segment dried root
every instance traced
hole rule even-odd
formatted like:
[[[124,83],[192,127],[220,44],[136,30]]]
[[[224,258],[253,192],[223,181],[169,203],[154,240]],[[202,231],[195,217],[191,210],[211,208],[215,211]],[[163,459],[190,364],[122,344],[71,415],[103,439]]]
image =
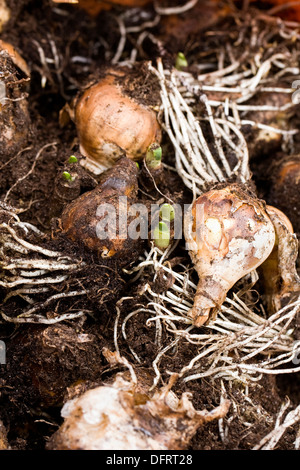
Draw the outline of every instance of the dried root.
[[[180,370],[173,370],[168,372],[179,374],[180,379],[186,382],[206,377],[224,379],[230,381],[239,381],[247,385],[260,380],[263,374],[271,374],[294,373],[300,370],[299,367],[285,367],[299,354],[299,345],[293,336],[293,325],[296,317],[300,310],[300,301],[298,296],[295,301],[277,311],[267,319],[261,302],[256,303],[250,289],[245,287],[246,277],[243,292],[236,291],[227,296],[216,319],[207,325],[204,331],[199,330],[193,326],[191,318],[188,316],[197,287],[191,277],[192,267],[180,264],[174,266],[173,259],[153,248],[135,270],[135,279],[141,276],[148,280],[140,290],[147,300],[141,301],[140,305],[122,319],[118,318],[121,336],[127,341],[127,332],[130,326],[130,321],[134,316],[148,314],[147,326],[154,325],[156,330],[156,344],[158,353],[152,363],[155,374],[153,386],[157,385],[164,375],[161,368],[165,354],[181,342],[189,343],[195,352],[194,358]],[[159,284],[170,286],[163,292],[156,292],[155,281],[159,277]],[[131,352],[136,362],[142,362],[131,347]],[[166,344],[165,338],[168,337],[172,339]]]
[[[277,68],[281,70],[274,74],[278,80],[284,73],[283,61],[285,55],[265,47],[258,54],[255,40],[262,41],[261,46],[266,45],[263,32],[259,38],[256,20],[251,23],[251,44],[242,57],[235,61],[229,37],[226,52],[231,63],[225,67],[227,57],[217,60],[207,68],[217,68],[213,71],[196,76],[188,71],[166,70],[160,58],[157,62],[157,68],[149,67],[159,80],[161,88],[162,111],[161,124],[173,145],[175,153],[176,169],[185,184],[192,192],[195,200],[197,196],[206,195],[209,189],[223,183],[230,187],[231,182],[239,184],[241,188],[247,189],[251,182],[248,145],[242,131],[243,122],[241,116],[251,112],[282,112],[292,109],[294,103],[290,102],[285,106],[254,106],[250,99],[262,92],[286,93],[285,89],[266,88],[275,77],[270,72]],[[279,248],[281,259],[275,254],[278,283],[282,289],[279,293],[274,284],[271,295],[276,305],[274,315],[266,319],[268,334],[274,320],[276,325],[285,319],[285,315],[289,315],[288,324],[294,320],[299,309],[298,289],[299,283],[295,265],[296,248],[297,241],[294,236],[288,234],[273,217],[270,231],[272,235],[267,256],[271,253],[274,243],[274,231],[278,239],[272,255]],[[173,297],[173,313],[170,319],[167,291],[162,294],[154,294],[149,282],[146,289],[156,299],[145,308],[151,307],[151,315],[160,308],[160,317],[173,322],[171,329],[177,331],[173,324],[184,319],[178,319],[178,312],[186,314],[184,322],[188,323],[188,313],[192,306],[189,298],[195,298],[195,292],[184,297]],[[268,371],[268,361],[263,366],[250,364],[239,370],[250,377],[253,371]],[[256,344],[250,354],[251,360],[273,345],[273,341],[268,338],[266,347]],[[225,234],[225,223],[222,223],[221,239],[215,230],[211,230],[212,242],[221,242],[228,238]],[[164,256],[164,263],[159,264],[152,251],[154,271],[153,284],[157,275],[157,269],[170,269],[162,267],[168,259]],[[248,305],[239,298],[238,311],[254,313]],[[282,29],[275,34],[287,34],[290,41],[289,45],[294,52],[291,30]],[[246,335],[249,335],[249,345],[256,337],[256,333],[249,330],[246,322]],[[151,263],[148,257],[140,264],[141,269],[150,269]],[[290,351],[284,360],[290,361],[294,354],[291,336]],[[217,92],[223,97],[221,101],[212,100],[211,93]],[[221,308],[221,313],[233,310],[226,305],[227,299]],[[241,276],[241,285],[247,292],[246,278]],[[213,283],[214,275],[221,266],[216,265],[210,276]],[[266,258],[258,256],[256,269]],[[286,305],[282,299],[286,294],[291,304]],[[288,246],[290,256],[281,256]],[[176,273],[171,269],[170,277],[176,279]],[[211,367],[217,375],[222,369]],[[239,39],[239,45],[245,40],[242,35]],[[217,327],[218,319],[213,324],[213,328]],[[206,221],[202,219],[198,222],[203,225]],[[255,271],[248,269],[252,277]],[[195,268],[198,261],[193,257]],[[277,342],[278,333],[273,332]],[[288,60],[292,60],[291,55],[287,54]],[[272,359],[269,367],[274,368]],[[203,67],[200,58],[197,63]],[[227,376],[230,366],[225,369]],[[294,135],[293,130],[286,135]],[[232,208],[232,218],[236,210]],[[203,257],[203,249],[198,254]],[[204,294],[212,293],[204,289]],[[295,294],[292,302],[290,294]],[[258,330],[262,326],[258,321]],[[219,220],[220,214],[213,221]],[[283,332],[288,329],[283,325]],[[263,55],[266,50],[267,57]]]
[[[35,226],[26,222],[22,222],[14,209],[8,207],[5,203],[1,203],[1,210],[0,239],[1,243],[0,258],[0,284],[5,293],[1,315],[5,321],[17,323],[41,323],[50,324],[67,319],[76,318],[84,315],[85,311],[69,311],[60,315],[55,314],[51,319],[39,313],[44,309],[64,299],[87,295],[88,290],[82,289],[67,290],[67,282],[72,274],[84,268],[85,264],[82,260],[77,259],[47,247],[47,237]],[[16,318],[5,313],[7,303],[15,297],[21,298],[28,305]]]
[[[228,15],[224,23],[206,33],[207,41],[207,48],[205,52],[195,42],[192,50],[187,52],[188,62],[193,75],[187,71],[178,71],[175,75],[178,86],[181,85],[185,98],[192,104],[196,104],[195,96],[205,92],[217,118],[224,113],[229,121],[244,130],[246,126],[253,130],[249,140],[250,154],[256,153],[261,142],[267,145],[273,142],[273,148],[288,144],[291,149],[293,145],[293,137],[299,131],[292,122],[292,118],[295,113],[297,101],[295,95],[295,80],[299,75],[299,49],[297,43],[300,26],[296,23],[292,24],[260,13],[254,10],[248,13],[236,10]],[[255,134],[255,146],[251,143]]]
[[[163,120],[162,125],[169,137],[174,147],[175,153],[176,169],[186,185],[195,195],[199,195],[212,184],[221,183],[233,178],[246,184],[250,177],[248,165],[248,149],[245,139],[236,125],[225,119],[215,119],[206,95],[202,94],[198,97],[204,106],[203,115],[200,120],[208,123],[210,129],[205,133],[204,127],[180,91],[175,79],[177,72],[174,68],[171,72],[164,69],[162,61],[158,58],[157,70],[150,65],[150,70],[158,77],[161,87],[161,95],[163,114]],[[229,160],[229,150],[236,152],[232,164]],[[228,148],[227,155],[224,150],[224,142]],[[211,136],[211,143],[206,135]]]
[[[289,412],[285,415],[286,410],[290,407],[290,403],[288,399],[282,406],[280,411],[277,417],[274,429],[259,442],[252,450],[274,450],[278,443],[281,438],[288,429],[296,424],[300,425],[299,424],[300,420],[300,405],[295,408]],[[294,444],[295,446],[295,450],[299,450],[299,438],[297,438]]]

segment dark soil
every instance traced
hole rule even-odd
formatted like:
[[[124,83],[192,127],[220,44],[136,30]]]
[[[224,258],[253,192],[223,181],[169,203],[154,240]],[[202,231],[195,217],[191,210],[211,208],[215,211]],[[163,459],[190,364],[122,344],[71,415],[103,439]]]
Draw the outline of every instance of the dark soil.
[[[69,169],[68,159],[71,154],[77,155],[79,150],[75,126],[71,121],[61,124],[61,110],[88,84],[103,75],[104,68],[109,67],[119,44],[119,27],[114,16],[122,11],[120,6],[111,11],[104,11],[92,18],[85,12],[70,5],[55,5],[49,0],[40,1],[34,0],[10,0],[13,16],[1,35],[2,39],[13,44],[26,61],[31,71],[30,87],[27,92],[29,115],[27,142],[20,141],[20,147],[9,154],[0,150],[0,196],[7,204],[20,210],[20,217],[46,233],[45,246],[86,262],[86,266],[59,288],[62,292],[80,287],[90,288],[90,295],[82,300],[67,299],[63,302],[45,307],[41,312],[49,319],[56,311],[63,313],[75,307],[90,312],[85,317],[51,325],[0,323],[0,337],[7,346],[7,365],[0,365],[0,418],[5,426],[10,447],[17,450],[44,450],[48,440],[62,422],[60,411],[62,404],[78,389],[83,390],[103,383],[122,368],[110,368],[102,354],[103,347],[114,350],[114,330],[117,301],[124,296],[131,298],[120,306],[121,319],[144,299],[138,295],[140,284],[130,284],[118,264],[101,261],[81,245],[74,244],[57,234],[58,220],[69,198],[58,198],[56,188],[63,170]],[[273,427],[275,418],[285,397],[289,396],[292,405],[299,405],[299,377],[277,377],[272,376],[261,379],[251,391],[252,405],[249,409],[239,385],[232,387],[231,394],[240,405],[230,424],[230,434],[224,442],[220,439],[217,422],[199,429],[190,444],[190,450],[237,450],[252,449]],[[178,25],[175,18],[167,27],[164,20],[150,31],[158,41],[146,40],[139,54],[139,61],[134,71],[137,81],[128,84],[128,90],[144,101],[151,91],[152,105],[156,102],[157,84],[143,79],[144,61],[163,56],[166,64],[173,64],[175,54],[197,40],[202,47],[202,32],[216,22],[217,14],[209,5],[208,20],[195,21],[195,15],[182,14]],[[147,316],[133,317],[126,342],[120,338],[120,350],[129,360],[133,360],[127,344],[137,353],[142,362],[139,367],[152,369],[152,360],[157,356],[154,329],[146,325]],[[193,402],[196,409],[211,409],[219,404],[220,383],[203,380],[176,385],[174,391],[179,394],[186,391],[193,392]],[[172,350],[163,358],[162,371],[179,369],[195,356],[197,347],[181,341],[176,349]],[[159,189],[182,204],[191,200],[178,175],[167,171]],[[260,197],[268,197],[271,183],[260,169],[269,167],[269,159],[263,163],[254,161],[252,169]],[[159,201],[161,196],[147,179],[141,177],[139,198],[148,202]],[[81,183],[75,197],[94,188],[99,179],[78,168]],[[25,303],[18,296],[5,304],[2,310],[13,318],[23,311]],[[292,429],[279,441],[278,450],[292,449],[297,429]],[[133,32],[124,50],[124,57],[128,57],[137,37]],[[163,143],[167,163],[174,156],[165,136]],[[282,196],[287,206],[295,196],[288,191]],[[144,8],[148,19],[154,19],[153,9],[150,5]],[[146,242],[132,258],[128,257],[128,266],[134,261],[146,246]],[[41,49],[51,61],[42,64]],[[248,427],[244,426],[239,418],[241,414],[247,417]],[[175,255],[186,259],[187,255],[179,250]],[[132,21],[134,27],[140,20],[137,11],[137,19]],[[45,301],[47,297],[40,295],[39,302]],[[186,31],[180,24],[185,19]],[[254,413],[255,408],[261,410],[258,415]],[[299,211],[294,215],[299,222]],[[3,290],[1,299],[7,294]]]

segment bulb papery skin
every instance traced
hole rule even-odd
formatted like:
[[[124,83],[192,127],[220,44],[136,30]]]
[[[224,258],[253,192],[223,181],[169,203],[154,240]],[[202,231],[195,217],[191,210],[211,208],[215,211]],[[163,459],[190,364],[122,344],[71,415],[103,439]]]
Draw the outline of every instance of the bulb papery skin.
[[[270,255],[260,267],[264,283],[265,297],[268,310],[271,313],[276,312],[292,300],[295,295],[299,295],[300,289],[300,279],[297,272],[298,242],[296,234],[294,234],[293,227],[288,217],[281,211],[275,207],[267,205],[266,209],[275,229],[276,237],[274,247]]]
[[[160,143],[161,139],[161,131],[154,111],[145,105],[138,102],[124,93],[120,84],[120,77],[122,80],[122,71],[114,74],[108,74],[96,84],[87,89],[78,100],[75,107],[75,122],[80,143],[80,151],[87,159],[82,161],[83,165],[95,174],[99,174],[114,164],[117,159],[124,155],[136,161],[143,159],[149,146],[155,142]]]
[[[275,241],[275,232],[274,227],[267,213],[263,202],[250,195],[237,184],[232,184],[220,189],[213,189],[202,195],[192,204],[186,214],[184,222],[184,231],[187,247],[199,279],[193,307],[189,313],[195,325],[199,327],[214,317],[226,298],[227,293],[237,281],[258,267],[271,254]]]

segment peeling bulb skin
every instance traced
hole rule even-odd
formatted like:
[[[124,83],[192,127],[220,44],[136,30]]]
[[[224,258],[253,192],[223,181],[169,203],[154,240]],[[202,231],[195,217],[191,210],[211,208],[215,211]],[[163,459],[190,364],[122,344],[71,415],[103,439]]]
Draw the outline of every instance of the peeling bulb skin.
[[[25,61],[17,51],[13,45],[4,41],[0,39],[0,48],[1,50],[5,50],[9,55],[16,66],[28,77],[30,76],[30,70],[26,62]]]
[[[0,118],[0,159],[4,160],[9,157],[16,155],[22,147],[26,145],[29,133],[30,123],[30,118],[27,97],[30,79],[28,66],[11,44],[5,42],[0,40]]]
[[[279,223],[289,234],[293,235],[294,231],[293,226],[290,220],[282,211],[277,208],[270,205],[266,205],[266,210],[274,226],[277,227]],[[275,246],[277,246],[279,242],[278,236],[279,236],[278,232],[276,230],[276,241]]]
[[[140,240],[130,238],[121,231],[125,228],[119,223],[119,219],[122,215],[127,214],[127,207],[136,202],[138,187],[137,175],[138,171],[135,162],[123,156],[115,165],[112,169],[108,170],[100,176],[100,181],[96,188],[83,194],[66,206],[61,216],[61,224],[62,234],[75,243],[82,246],[89,251],[104,259],[117,259],[119,264],[125,264],[131,262],[140,244]],[[129,216],[125,222],[128,225],[131,221],[132,217]],[[125,196],[124,201],[119,199],[121,196]]]
[[[276,238],[273,250],[269,256],[261,266],[260,269],[263,278],[266,304],[269,312],[273,313],[279,310],[291,301],[296,294],[299,295],[300,289],[300,279],[297,272],[296,266],[298,254],[298,241],[296,236],[293,231],[293,227],[287,216],[281,210],[267,204],[266,209],[275,229],[276,234]]]
[[[75,105],[75,122],[80,145],[80,151],[87,159],[81,163],[95,174],[99,174],[108,168],[112,167],[116,160],[125,154],[128,158],[138,161],[143,159],[149,146],[155,142],[160,143],[161,137],[161,131],[154,111],[148,107],[125,94],[120,83],[120,78],[124,77],[125,71],[110,71],[100,81],[83,92]]]
[[[267,213],[263,202],[250,195],[237,184],[233,184],[220,189],[214,189],[200,196],[191,206],[185,217],[184,226],[185,241],[199,279],[193,306],[189,314],[196,326],[200,326],[213,319],[225,300],[227,294],[237,281],[259,266],[271,254],[275,241],[275,232],[274,227]]]
[[[170,390],[168,385],[153,394],[149,394],[142,390],[143,384],[141,380],[138,381],[139,391],[136,385],[124,378],[123,374],[118,374],[112,385],[101,386],[88,391],[79,397],[66,403],[61,411],[65,421],[60,428],[52,437],[48,445],[48,450],[182,450],[187,449],[190,441],[199,427],[213,421],[224,417],[229,409],[230,403],[227,399],[219,406],[211,411],[196,411],[191,402],[189,393],[184,393],[180,399]]]

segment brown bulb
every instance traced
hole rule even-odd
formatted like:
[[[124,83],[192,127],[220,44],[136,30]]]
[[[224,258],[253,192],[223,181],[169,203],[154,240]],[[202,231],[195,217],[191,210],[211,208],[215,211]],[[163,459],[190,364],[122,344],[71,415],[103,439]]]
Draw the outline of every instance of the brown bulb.
[[[227,293],[237,281],[256,268],[271,254],[275,241],[275,230],[262,202],[241,189],[238,185],[233,184],[221,189],[214,189],[200,196],[192,205],[186,215],[184,231],[187,246],[199,278],[198,284],[193,307],[189,313],[195,325],[200,326],[215,316],[226,298]]]
[[[17,154],[27,142],[28,132],[30,125],[27,97],[29,80],[29,70],[27,65],[11,44],[0,41],[0,137],[0,156],[4,159]]]
[[[264,283],[264,294],[269,313],[272,313],[280,309],[293,299],[295,293],[299,294],[300,290],[300,280],[296,268],[296,263],[298,255],[298,241],[290,221],[283,212],[276,208],[268,205],[266,209],[275,229],[276,237],[274,247],[270,255],[260,267]]]
[[[300,200],[299,196],[300,188],[300,155],[297,155],[285,158],[276,164],[272,170],[271,175],[271,179],[270,190],[268,196],[268,202],[273,206],[279,209],[288,217],[292,224],[295,231],[299,237],[300,231]]]
[[[154,143],[161,143],[161,131],[154,111],[149,107],[126,94],[121,84],[125,79],[125,71],[112,71],[97,83],[84,91],[76,103],[74,117],[80,144],[80,151],[86,158],[85,166],[95,174],[99,174],[104,170],[111,167],[118,158],[125,154],[129,158],[136,161],[142,160],[145,156],[148,147]]]
[[[100,182],[96,188],[83,194],[65,207],[61,217],[61,226],[63,234],[69,239],[102,258],[117,259],[119,264],[128,264],[132,262],[140,244],[140,240],[127,236],[119,222],[121,217],[127,214],[127,208],[136,202],[137,198],[138,183],[137,178],[138,170],[134,161],[124,157],[118,161],[114,167],[103,174]],[[128,216],[126,224],[130,223],[134,217]]]

